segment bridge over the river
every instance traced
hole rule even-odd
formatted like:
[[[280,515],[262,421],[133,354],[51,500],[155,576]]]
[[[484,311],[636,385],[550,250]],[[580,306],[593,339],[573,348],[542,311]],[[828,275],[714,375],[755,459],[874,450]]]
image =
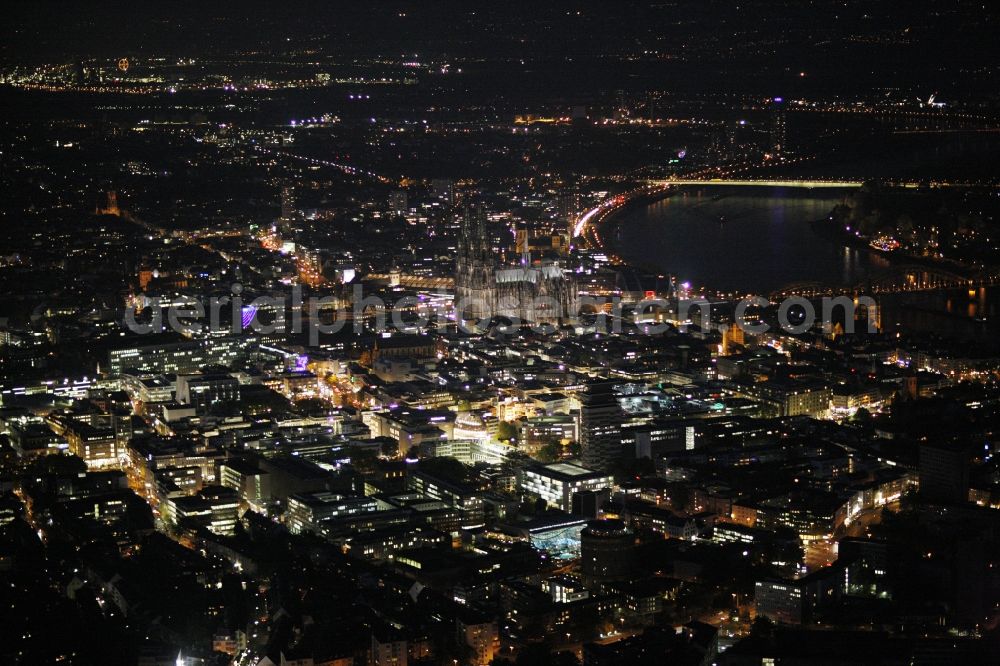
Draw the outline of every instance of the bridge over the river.
[[[874,295],[894,293],[925,291],[940,289],[976,288],[1000,284],[1000,271],[988,272],[984,271],[968,275],[962,275],[944,268],[902,264],[870,276],[865,280],[851,286],[836,287],[816,282],[800,282],[788,285],[770,294],[770,300],[775,301],[792,296],[800,296],[808,298],[841,295]]]
[[[847,180],[795,179],[701,179],[694,180],[672,179],[646,181],[648,185],[660,187],[673,186],[740,186],[763,187],[813,188],[858,188],[862,186],[862,181]],[[905,187],[917,187],[916,184],[906,184]]]

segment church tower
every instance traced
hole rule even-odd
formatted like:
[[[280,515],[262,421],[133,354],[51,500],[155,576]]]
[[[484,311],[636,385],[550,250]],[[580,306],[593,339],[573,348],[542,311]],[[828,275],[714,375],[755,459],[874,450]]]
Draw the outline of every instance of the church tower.
[[[488,318],[492,316],[495,305],[495,266],[494,255],[490,250],[487,238],[485,210],[479,205],[471,206],[465,205],[458,241],[455,278],[455,305],[460,317],[465,319]]]
[[[578,296],[575,279],[565,273],[557,262],[543,262],[537,266],[531,262],[525,235],[520,262],[512,265],[502,265],[488,235],[485,212],[481,206],[470,206],[465,208],[458,241],[455,274],[455,306],[457,316],[463,320],[487,320],[497,317],[528,323],[558,324],[576,317]]]

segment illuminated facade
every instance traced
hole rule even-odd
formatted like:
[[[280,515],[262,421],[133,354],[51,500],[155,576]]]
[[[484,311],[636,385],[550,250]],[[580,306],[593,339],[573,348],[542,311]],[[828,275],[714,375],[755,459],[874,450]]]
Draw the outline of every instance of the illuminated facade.
[[[517,319],[523,322],[556,324],[573,318],[577,311],[578,296],[575,280],[566,274],[557,263],[534,267],[526,257],[519,266],[498,266],[496,254],[487,241],[484,212],[478,208],[474,213],[467,210],[463,220],[458,246],[455,274],[455,303],[461,310],[460,316],[466,319],[488,319],[494,317]]]
[[[520,474],[519,482],[522,490],[537,495],[549,504],[568,512],[572,509],[573,494],[584,491],[598,491],[613,486],[613,475],[595,471],[570,463],[556,463],[524,469]]]
[[[195,372],[207,365],[219,365],[230,366],[247,351],[251,343],[248,337],[219,337],[193,341],[148,345],[139,345],[114,349],[109,352],[108,365],[109,374],[118,375],[128,368],[143,369],[157,373],[172,373]]]

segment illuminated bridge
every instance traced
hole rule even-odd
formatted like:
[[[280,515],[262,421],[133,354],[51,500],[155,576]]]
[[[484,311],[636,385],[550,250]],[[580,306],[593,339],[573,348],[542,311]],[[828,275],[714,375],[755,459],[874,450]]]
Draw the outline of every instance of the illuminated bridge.
[[[770,294],[770,300],[775,301],[792,296],[800,296],[808,298],[838,295],[873,295],[893,293],[928,291],[938,289],[975,288],[1000,284],[1000,272],[981,272],[971,275],[961,275],[955,272],[940,268],[914,265],[899,265],[877,274],[853,286],[835,287],[816,282],[802,282],[788,285]]]
[[[715,179],[685,180],[674,179],[670,180],[649,180],[645,182],[652,186],[740,186],[806,188],[857,188],[862,186],[863,181],[856,181],[791,179],[787,180],[774,179],[744,180]],[[908,184],[904,187],[917,187],[916,184]]]

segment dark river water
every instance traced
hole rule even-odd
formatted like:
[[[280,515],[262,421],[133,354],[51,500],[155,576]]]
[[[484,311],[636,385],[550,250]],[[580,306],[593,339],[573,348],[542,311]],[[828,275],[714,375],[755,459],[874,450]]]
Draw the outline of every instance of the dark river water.
[[[676,275],[679,281],[716,290],[767,293],[797,282],[817,282],[833,285],[852,285],[863,281],[869,272],[884,269],[885,260],[866,250],[846,247],[836,240],[820,234],[811,223],[826,218],[832,209],[848,195],[850,190],[738,187],[692,187],[645,207],[624,213],[606,238],[622,257],[631,263]]]
[[[855,285],[890,268],[886,258],[864,248],[847,248],[834,237],[820,233],[812,222],[825,219],[850,190],[723,187],[691,187],[653,204],[622,213],[605,234],[606,241],[626,260],[638,266],[675,275],[679,283],[686,282],[720,292],[768,294],[795,283],[814,282],[832,285]],[[974,289],[953,289],[885,295],[879,298],[884,329],[937,334],[946,338],[993,343],[1000,339],[1000,288]]]

